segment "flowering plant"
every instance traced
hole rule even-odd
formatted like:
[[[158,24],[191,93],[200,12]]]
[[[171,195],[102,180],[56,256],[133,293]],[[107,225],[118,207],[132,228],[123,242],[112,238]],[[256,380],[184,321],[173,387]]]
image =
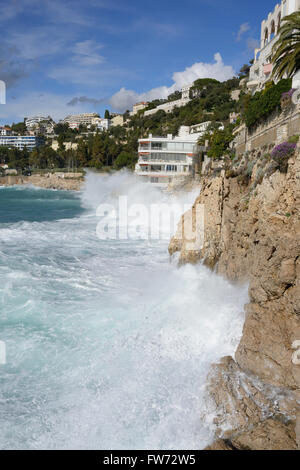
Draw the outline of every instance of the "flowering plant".
[[[271,153],[272,158],[278,165],[281,171],[286,171],[287,169],[287,164],[288,160],[295,152],[297,145],[296,143],[288,142],[283,142],[285,143],[280,144],[275,147],[274,148]]]
[[[297,89],[292,88],[288,91],[283,93],[282,92],[281,99],[290,98],[291,98],[293,94],[296,90]]]

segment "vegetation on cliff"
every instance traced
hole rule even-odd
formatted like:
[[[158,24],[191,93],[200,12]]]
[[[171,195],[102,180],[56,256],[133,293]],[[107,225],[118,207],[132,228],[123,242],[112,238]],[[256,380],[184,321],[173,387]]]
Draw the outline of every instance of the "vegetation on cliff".
[[[282,94],[289,91],[291,89],[292,83],[291,79],[283,79],[276,84],[271,82],[267,85],[263,91],[255,93],[254,96],[249,97],[248,102],[245,107],[244,114],[245,122],[248,128],[252,127],[259,123],[261,120],[266,119],[275,109],[280,107]]]

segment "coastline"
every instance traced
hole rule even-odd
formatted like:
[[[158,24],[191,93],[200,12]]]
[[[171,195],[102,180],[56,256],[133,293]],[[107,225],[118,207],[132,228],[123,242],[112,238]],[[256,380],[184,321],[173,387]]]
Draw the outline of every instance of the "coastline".
[[[31,185],[45,189],[67,190],[74,191],[80,191],[84,183],[84,173],[62,173],[60,174],[56,173],[52,174],[48,173],[44,175],[38,174],[29,176],[19,175],[12,175],[0,177],[0,186],[10,187],[16,185]]]
[[[183,218],[178,227],[178,233],[173,238],[169,246],[170,256],[178,251],[180,264],[203,262],[210,269],[234,283],[249,282],[249,302],[245,307],[245,321],[242,338],[234,356],[226,357],[212,367],[209,377],[208,391],[212,401],[212,407],[216,416],[216,442],[207,449],[214,450],[288,450],[300,448],[300,371],[294,352],[300,336],[299,305],[300,252],[299,241],[299,201],[300,155],[299,150],[289,159],[287,173],[277,171],[270,176],[266,175],[253,191],[253,186],[260,161],[256,163],[247,185],[244,180],[226,174],[224,170],[218,175],[211,175],[203,179],[201,192],[187,216],[193,218],[198,205],[203,205],[205,214],[204,246],[199,250],[196,238],[193,250],[190,241],[180,236],[183,231]],[[201,226],[196,226],[196,231],[200,232]]]

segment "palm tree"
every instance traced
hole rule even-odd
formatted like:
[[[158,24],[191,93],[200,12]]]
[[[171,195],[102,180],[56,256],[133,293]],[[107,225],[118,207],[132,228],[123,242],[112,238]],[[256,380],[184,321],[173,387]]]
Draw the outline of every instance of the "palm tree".
[[[284,18],[283,23],[279,31],[279,37],[273,47],[273,54],[272,61],[274,65],[272,74],[274,78],[282,79],[284,77],[292,77],[300,68],[300,12],[298,11]]]

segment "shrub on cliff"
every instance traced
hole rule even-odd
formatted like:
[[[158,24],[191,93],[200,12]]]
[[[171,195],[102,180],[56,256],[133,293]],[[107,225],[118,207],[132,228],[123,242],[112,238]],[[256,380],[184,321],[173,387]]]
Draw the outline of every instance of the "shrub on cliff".
[[[207,153],[208,157],[215,159],[219,159],[227,155],[232,159],[234,158],[234,154],[229,146],[232,141],[234,137],[232,133],[234,126],[234,124],[229,124],[223,129],[216,129],[212,132],[208,131],[205,135],[200,138],[198,143],[202,146],[206,139],[209,143],[209,149]]]
[[[272,159],[276,162],[281,172],[287,172],[288,160],[295,152],[297,145],[296,143],[286,142],[283,143],[278,145],[272,150],[271,155]]]
[[[272,83],[262,92],[258,92],[253,96],[250,99],[245,110],[244,116],[245,118],[245,122],[248,128],[252,127],[259,123],[262,119],[266,119],[275,109],[280,107],[281,103],[281,98],[283,93],[291,91],[291,79],[284,79],[276,84]]]
[[[298,143],[299,139],[299,135],[295,135],[291,136],[288,140],[288,142],[293,143]]]

